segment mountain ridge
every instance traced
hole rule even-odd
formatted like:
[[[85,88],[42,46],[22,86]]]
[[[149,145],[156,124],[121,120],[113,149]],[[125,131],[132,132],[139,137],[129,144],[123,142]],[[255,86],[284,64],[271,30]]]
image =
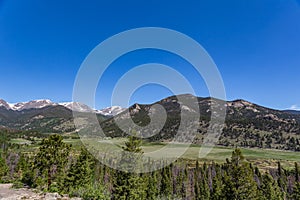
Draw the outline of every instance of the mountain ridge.
[[[116,115],[125,110],[126,109],[119,106],[113,106],[104,108],[99,110],[90,108],[90,107],[82,103],[76,102],[61,102],[57,103],[50,101],[52,100],[46,99],[32,100],[27,102],[9,103],[2,99],[0,99],[0,106],[4,107],[9,110],[20,111],[35,108],[37,109],[42,108],[49,106],[56,106],[60,105],[65,107],[73,111],[78,112],[93,112],[107,116],[112,116]]]
[[[244,100],[239,99],[232,101],[223,101],[226,105],[226,114],[225,125],[222,133],[219,139],[218,145],[269,148],[300,151],[300,115],[284,111],[267,108]],[[172,96],[161,100],[152,104],[135,104],[129,108],[129,113],[121,113],[113,118],[101,122],[102,129],[107,133],[109,137],[121,137],[126,136],[126,131],[121,130],[116,124],[117,119],[119,124],[126,124],[130,118],[137,124],[144,128],[141,136],[155,130],[159,127],[152,123],[152,127],[147,129],[146,125],[150,124],[149,112],[151,107],[156,104],[162,105],[165,109],[167,113],[167,120],[164,126],[157,135],[145,139],[151,141],[170,141],[176,134],[180,124],[181,118],[180,116],[182,107],[186,111],[193,110],[186,105],[180,105],[176,96]],[[187,127],[192,127],[195,123],[199,123],[199,128],[193,143],[202,144],[208,129],[212,111],[209,105],[216,104],[221,100],[208,97],[207,98],[197,97],[197,102],[193,103],[199,105],[200,113],[200,117],[199,121],[194,121],[188,122]],[[190,98],[190,95],[184,95],[180,98]],[[186,134],[188,137],[188,129]]]
[[[194,140],[197,145],[202,143],[208,128],[212,110],[210,106],[219,103],[226,105],[226,114],[225,125],[222,133],[219,139],[218,145],[283,149],[287,150],[300,151],[300,115],[289,111],[272,109],[255,104],[245,100],[239,99],[231,101],[222,101],[214,98],[206,97],[196,97],[186,94],[180,95],[180,97],[190,101],[194,106],[198,105],[200,112],[200,119],[196,121],[187,122],[187,127],[191,127],[193,124],[198,123],[199,128]],[[152,133],[156,130],[160,130],[158,134],[150,137],[146,137],[145,140],[154,141],[170,141],[174,136],[179,127],[181,118],[181,114],[182,108],[187,115],[193,115],[196,107],[189,107],[189,105],[181,105],[176,96],[170,96],[151,104],[135,104],[129,107],[127,113],[123,109],[117,114],[113,113],[114,108],[118,111],[119,107],[113,107],[105,111],[106,115],[93,111],[97,116],[104,133],[109,137],[123,137],[128,135],[118,127],[115,122],[119,119],[121,124],[126,124],[132,119],[135,124],[145,127],[145,135]],[[80,109],[82,104],[66,103],[64,105],[56,104],[40,108],[31,108],[18,111],[16,110],[7,109],[9,104],[2,100],[0,106],[0,126],[16,129],[25,130],[35,130],[45,133],[51,133],[55,132],[59,133],[72,132],[76,132],[73,116],[73,111],[68,106],[73,108],[77,105]],[[154,104],[159,104],[165,108],[167,115],[167,120],[163,128],[158,128],[155,123],[151,128],[146,127],[150,122],[149,114],[154,114],[159,111],[153,108]],[[88,122],[88,116],[79,110],[75,113],[82,113],[79,116],[83,123]]]

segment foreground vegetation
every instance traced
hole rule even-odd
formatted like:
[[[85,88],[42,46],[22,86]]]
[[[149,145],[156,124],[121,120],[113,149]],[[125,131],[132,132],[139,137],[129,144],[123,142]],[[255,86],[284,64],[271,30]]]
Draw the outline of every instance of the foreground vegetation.
[[[24,185],[44,191],[55,192],[81,197],[85,199],[177,199],[194,199],[198,200],[223,199],[234,199],[238,200],[243,199],[300,199],[300,192],[299,167],[295,161],[294,167],[290,169],[284,169],[279,161],[277,167],[262,171],[253,163],[246,161],[240,149],[236,149],[231,153],[231,157],[222,163],[212,162],[207,163],[190,160],[178,161],[162,169],[150,173],[140,174],[128,173],[115,170],[103,165],[93,158],[91,154],[83,148],[79,150],[76,148],[71,148],[71,145],[63,141],[63,137],[58,135],[53,135],[43,139],[36,150],[32,152],[23,152],[12,146],[2,150],[0,160],[0,178],[1,182],[13,182],[16,187],[23,187]],[[134,137],[129,137],[129,140],[123,144],[123,148],[128,151],[138,152],[142,153],[141,142]]]

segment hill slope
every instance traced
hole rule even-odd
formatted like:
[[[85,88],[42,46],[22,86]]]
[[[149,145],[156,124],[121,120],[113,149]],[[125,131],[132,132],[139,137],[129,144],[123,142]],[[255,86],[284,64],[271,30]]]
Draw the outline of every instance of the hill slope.
[[[225,102],[227,109],[227,114],[224,128],[218,144],[228,146],[258,147],[265,148],[271,148],[300,151],[300,115],[288,112],[270,109],[242,100],[236,100],[234,101]],[[130,114],[122,113],[101,123],[101,125],[107,136],[114,137],[121,137],[127,135],[114,123],[117,121],[122,124],[126,124],[131,117],[136,124],[143,126],[149,124],[150,120],[148,115],[151,107],[156,104],[162,105],[165,109],[167,113],[167,120],[162,130],[157,135],[147,138],[148,141],[170,141],[177,132],[181,119],[180,114],[183,107],[191,116],[193,113],[193,109],[179,103],[176,96],[171,96],[153,104],[145,105],[135,104],[129,108]],[[210,105],[215,103],[220,100],[209,98],[202,98],[198,97],[194,104],[199,106],[201,116],[198,122],[190,121],[188,127],[199,122],[199,127],[198,132],[193,143],[201,144],[206,133],[211,115]],[[148,129],[144,129],[142,134],[146,135],[159,127],[155,125]],[[191,95],[181,95],[181,98],[190,99]],[[187,130],[186,136],[189,130]]]
[[[207,132],[211,115],[211,110],[210,105],[216,105],[219,103],[226,105],[226,119],[224,128],[218,143],[219,145],[232,146],[269,148],[300,151],[300,116],[297,112],[285,111],[281,111],[267,108],[242,100],[223,102],[218,99],[194,97],[190,95],[180,95],[180,98],[190,101],[189,105],[182,105],[175,96],[169,97],[155,103],[147,105],[135,104],[129,108],[129,112],[120,112],[124,109],[118,109],[119,114],[114,116],[97,114],[101,126],[107,136],[112,137],[121,137],[126,136],[126,132],[122,131],[116,123],[116,121],[127,126],[131,119],[139,126],[144,126],[144,128],[141,134],[149,141],[169,141],[173,139],[179,128],[181,119],[181,111],[184,111],[185,116],[194,116],[197,109],[200,109],[200,120],[191,119],[186,121],[186,130],[185,137],[190,137],[189,131],[196,125],[199,127],[193,143],[201,144]],[[22,130],[32,130],[44,133],[57,133],[72,132],[76,131],[73,120],[73,113],[68,107],[57,104],[47,105],[43,107],[18,110],[7,109],[11,106],[4,101],[0,101],[0,126],[13,129]],[[151,127],[145,127],[150,123],[150,119],[149,115],[157,114],[159,122],[165,119],[160,119],[161,115],[159,109],[152,109],[155,104],[161,105],[166,111],[167,118],[163,127],[159,127],[159,123],[151,123]],[[80,116],[84,121],[88,122],[88,116],[83,111]],[[91,128],[86,130],[91,133]],[[49,103],[44,101],[40,103]],[[133,127],[127,127],[128,129]]]
[[[21,111],[8,109],[0,105],[0,126],[12,129],[23,130],[32,130],[44,133],[58,133],[71,132],[75,131],[75,126],[73,120],[73,115],[72,110],[60,105],[53,105],[40,108],[34,108],[26,109]],[[108,118],[104,116],[99,114],[98,114],[99,122]]]

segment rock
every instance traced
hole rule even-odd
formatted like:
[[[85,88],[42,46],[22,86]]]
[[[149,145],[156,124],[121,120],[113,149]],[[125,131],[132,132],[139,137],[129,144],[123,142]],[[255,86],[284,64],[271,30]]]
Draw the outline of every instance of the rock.
[[[12,184],[0,184],[0,200],[83,200],[80,198],[71,198],[67,195],[62,195],[62,196],[57,193],[38,193],[38,191],[26,188],[16,189],[12,188]]]
[[[44,197],[44,200],[57,200],[63,198],[57,193],[46,193]]]

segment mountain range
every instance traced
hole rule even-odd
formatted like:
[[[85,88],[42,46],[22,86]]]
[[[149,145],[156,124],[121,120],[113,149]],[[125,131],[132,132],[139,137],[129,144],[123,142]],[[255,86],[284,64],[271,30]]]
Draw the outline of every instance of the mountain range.
[[[283,111],[267,108],[244,100],[222,101],[212,98],[205,98],[197,97],[196,99],[190,95],[181,95],[180,99],[185,99],[185,102],[192,101],[189,105],[184,105],[174,96],[169,97],[148,105],[135,104],[129,108],[129,113],[123,112],[100,123],[107,136],[114,137],[121,137],[125,136],[127,131],[121,130],[117,124],[125,124],[129,122],[130,118],[137,124],[144,127],[141,133],[143,136],[153,132],[153,131],[160,130],[158,134],[145,139],[152,142],[161,141],[171,141],[174,137],[178,130],[181,122],[181,111],[185,110],[186,115],[193,115],[194,109],[191,105],[198,105],[200,110],[200,121],[190,120],[185,121],[186,131],[185,136],[189,138],[190,130],[195,124],[199,125],[198,131],[194,139],[194,143],[201,144],[207,134],[211,116],[211,105],[220,105],[224,103],[226,107],[226,115],[225,124],[221,135],[218,141],[218,145],[251,147],[283,149],[286,150],[300,151],[300,113],[292,111]],[[147,128],[150,121],[149,115],[156,111],[151,109],[155,104],[159,104],[165,108],[167,114],[167,118],[164,126],[161,130],[159,124],[152,123],[151,127]]]
[[[0,100],[0,107],[3,107],[7,109],[7,110],[20,111],[31,109],[39,109],[50,106],[56,106],[60,105],[73,111],[80,112],[95,112],[102,115],[107,116],[112,116],[116,115],[125,110],[125,109],[119,106],[115,106],[109,107],[99,110],[97,110],[93,109],[86,105],[82,103],[74,102],[69,102],[55,103],[50,100],[47,99],[35,100],[27,102],[14,103],[14,104],[6,102],[5,100],[1,99]]]
[[[95,113],[100,121],[102,121],[115,115],[125,110],[119,106],[115,106],[101,110],[95,110],[84,104],[76,102],[55,103],[49,100],[35,100],[31,101],[12,104],[0,99],[0,126],[7,128],[21,130],[32,130],[45,133],[53,133],[74,132],[76,129],[74,125],[73,118],[73,111],[79,113],[87,113],[91,112]]]
[[[171,141],[179,128],[182,109],[186,115],[193,115],[195,108],[189,105],[199,106],[200,112],[200,119],[185,122],[187,127],[186,134],[188,138],[189,132],[189,128],[196,124],[200,125],[193,143],[201,144],[207,132],[211,115],[211,106],[221,101],[213,98],[202,98],[186,94],[179,97],[193,103],[188,105],[182,105],[175,96],[168,97],[152,104],[135,104],[129,107],[126,113],[125,109],[117,106],[100,110],[94,110],[83,104],[74,102],[66,103],[54,103],[48,100],[38,100],[22,103],[10,104],[3,100],[0,100],[0,126],[13,129],[22,130],[32,130],[44,133],[54,133],[76,132],[73,120],[73,115],[72,111],[82,114],[82,120],[86,119],[84,113],[91,112],[96,113],[101,126],[107,137],[121,137],[126,136],[126,131],[121,130],[116,123],[121,124],[126,124],[132,119],[134,123],[144,127],[142,135],[146,135],[150,133],[150,136],[144,139],[150,141]],[[282,111],[268,108],[243,100],[223,101],[226,107],[226,118],[223,130],[218,142],[218,145],[283,149],[287,150],[300,151],[300,116],[299,112],[290,110]],[[164,107],[167,115],[166,122],[161,130],[158,124],[152,123],[150,127],[146,128],[150,121],[149,115],[159,112],[155,109],[149,109],[155,105],[160,105]],[[151,134],[158,130],[158,133],[153,136]]]

